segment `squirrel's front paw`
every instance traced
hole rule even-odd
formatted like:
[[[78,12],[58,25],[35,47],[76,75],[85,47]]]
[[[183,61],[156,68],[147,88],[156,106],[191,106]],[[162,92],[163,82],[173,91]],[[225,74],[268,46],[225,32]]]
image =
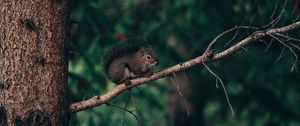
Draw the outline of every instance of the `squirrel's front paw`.
[[[145,77],[149,77],[153,75],[153,72],[151,71],[149,72],[144,75]]]
[[[130,80],[129,79],[125,79],[127,80],[124,80],[125,85],[128,86],[132,84]]]

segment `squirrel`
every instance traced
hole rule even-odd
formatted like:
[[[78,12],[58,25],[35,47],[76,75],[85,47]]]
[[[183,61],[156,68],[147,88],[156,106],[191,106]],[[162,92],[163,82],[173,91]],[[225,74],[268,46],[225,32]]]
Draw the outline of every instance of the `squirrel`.
[[[129,78],[130,79],[131,79],[139,77],[151,75],[151,69],[158,64],[158,59],[151,46],[147,44],[135,42],[125,42],[122,44],[120,44],[112,48],[103,58],[103,67],[105,71],[105,73],[110,80],[117,84],[124,82],[125,82],[126,85],[130,84]]]

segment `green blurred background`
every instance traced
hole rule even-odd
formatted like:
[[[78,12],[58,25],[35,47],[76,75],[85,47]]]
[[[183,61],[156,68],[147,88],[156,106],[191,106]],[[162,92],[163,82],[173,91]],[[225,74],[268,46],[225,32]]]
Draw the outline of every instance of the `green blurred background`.
[[[158,56],[160,64],[154,69],[157,71],[200,55],[211,41],[220,33],[236,25],[248,25],[266,29],[270,27],[263,27],[278,16],[284,4],[284,0],[160,0],[72,0],[71,19],[76,23],[72,23],[70,46],[74,53],[71,57],[69,65],[69,102],[80,101],[94,96],[103,94],[111,90],[115,85],[105,77],[101,64],[103,55],[112,47],[131,38],[139,38],[146,39],[152,45]],[[264,42],[258,41],[231,56],[216,62],[208,63],[209,67],[221,77],[227,88],[228,93],[235,112],[235,117],[231,113],[225,98],[222,88],[216,88],[215,78],[207,71],[203,65],[193,67],[184,72],[176,74],[180,88],[188,104],[191,115],[187,115],[185,100],[181,98],[168,77],[153,81],[132,90],[132,97],[127,108],[133,111],[140,119],[142,125],[149,126],[245,126],[300,126],[300,95],[299,60],[293,73],[291,69],[295,59],[288,50],[284,51],[282,58],[277,61],[282,49],[282,45],[268,38],[264,38]],[[113,106],[102,105],[76,113],[72,119],[70,125],[91,126],[116,126],[123,125],[123,119],[126,126],[133,126],[138,125],[137,120],[129,114]],[[299,20],[300,4],[299,0],[288,0],[281,19],[275,27],[280,27]],[[220,40],[214,48],[217,51],[221,51],[252,33],[250,31],[232,32]],[[124,92],[110,102],[124,108],[129,92]],[[294,37],[300,36],[299,30],[288,34]],[[224,45],[236,34],[235,39],[228,45]],[[273,43],[268,49],[268,43]],[[290,41],[296,45],[300,43]],[[191,80],[187,75],[188,71]]]

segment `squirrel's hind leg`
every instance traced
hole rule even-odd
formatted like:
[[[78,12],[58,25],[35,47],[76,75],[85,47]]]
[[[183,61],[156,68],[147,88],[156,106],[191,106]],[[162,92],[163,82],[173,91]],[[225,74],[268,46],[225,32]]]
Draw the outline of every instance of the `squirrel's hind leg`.
[[[130,71],[128,67],[125,67],[124,71],[124,75],[122,79],[121,78],[121,82],[122,82],[126,83],[124,84],[128,86],[129,85],[131,85],[131,83],[130,79],[132,79],[140,76],[138,76],[138,75]]]

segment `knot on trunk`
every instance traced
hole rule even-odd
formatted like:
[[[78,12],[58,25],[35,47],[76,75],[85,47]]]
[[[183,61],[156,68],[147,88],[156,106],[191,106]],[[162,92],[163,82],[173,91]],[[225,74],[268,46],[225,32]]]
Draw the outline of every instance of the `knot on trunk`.
[[[0,81],[0,91],[4,90],[8,90],[10,86],[9,84],[2,81]]]

